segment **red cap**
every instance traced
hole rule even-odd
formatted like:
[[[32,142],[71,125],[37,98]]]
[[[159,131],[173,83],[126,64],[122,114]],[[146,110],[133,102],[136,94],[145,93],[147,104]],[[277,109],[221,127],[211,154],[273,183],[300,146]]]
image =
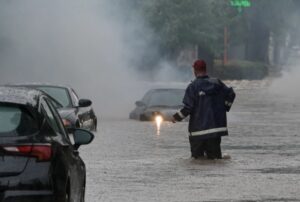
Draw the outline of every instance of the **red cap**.
[[[196,60],[193,65],[193,68],[198,71],[206,71],[206,64],[204,60]]]

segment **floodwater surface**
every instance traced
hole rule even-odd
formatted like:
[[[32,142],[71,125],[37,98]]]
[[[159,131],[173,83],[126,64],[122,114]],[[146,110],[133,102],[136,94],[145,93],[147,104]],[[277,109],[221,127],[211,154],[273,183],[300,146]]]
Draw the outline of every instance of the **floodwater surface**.
[[[201,201],[214,202],[226,201],[237,202],[300,201],[300,104],[299,100],[283,97],[270,93],[266,87],[268,83],[267,81],[255,82],[244,81],[242,82],[230,83],[235,86],[237,98],[232,110],[228,115],[230,136],[222,138],[222,151],[231,155],[231,160],[194,160],[190,158],[190,152],[187,129],[187,123],[162,123],[159,134],[157,133],[155,124],[150,122],[142,122],[126,119],[101,119],[95,139],[93,143],[80,149],[81,155],[86,163],[87,175],[86,202],[93,202],[101,201],[108,202],[146,202],[150,201],[195,202]]]

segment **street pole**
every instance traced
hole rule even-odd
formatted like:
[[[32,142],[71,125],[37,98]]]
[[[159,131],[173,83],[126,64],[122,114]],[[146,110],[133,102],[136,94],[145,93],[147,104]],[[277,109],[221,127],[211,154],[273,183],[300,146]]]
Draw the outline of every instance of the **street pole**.
[[[224,46],[223,61],[223,65],[226,65],[228,61],[228,29],[226,25],[224,28]]]

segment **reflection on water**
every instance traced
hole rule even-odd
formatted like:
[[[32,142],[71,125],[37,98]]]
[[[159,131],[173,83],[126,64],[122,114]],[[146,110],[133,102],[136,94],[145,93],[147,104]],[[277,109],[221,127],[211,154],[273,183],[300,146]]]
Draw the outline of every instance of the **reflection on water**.
[[[155,118],[155,121],[157,129],[157,135],[161,135],[160,134],[161,125],[163,121],[163,117],[159,115],[158,114]]]

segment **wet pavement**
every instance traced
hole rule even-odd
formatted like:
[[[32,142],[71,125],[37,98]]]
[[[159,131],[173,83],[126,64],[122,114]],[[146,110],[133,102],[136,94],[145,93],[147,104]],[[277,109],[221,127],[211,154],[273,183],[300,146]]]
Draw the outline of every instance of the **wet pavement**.
[[[237,90],[237,99],[232,110],[228,115],[230,136],[222,139],[223,152],[230,154],[232,158],[228,160],[191,160],[190,155],[187,128],[187,123],[163,123],[159,134],[157,133],[155,124],[148,122],[140,122],[126,119],[102,119],[99,125],[99,130],[93,143],[80,149],[81,155],[86,162],[87,170],[86,202],[119,202],[166,201],[178,202],[215,201],[241,202],[292,201],[300,201],[300,99],[293,99],[270,93],[267,87],[270,81],[254,82],[245,81],[243,82],[230,82]]]

